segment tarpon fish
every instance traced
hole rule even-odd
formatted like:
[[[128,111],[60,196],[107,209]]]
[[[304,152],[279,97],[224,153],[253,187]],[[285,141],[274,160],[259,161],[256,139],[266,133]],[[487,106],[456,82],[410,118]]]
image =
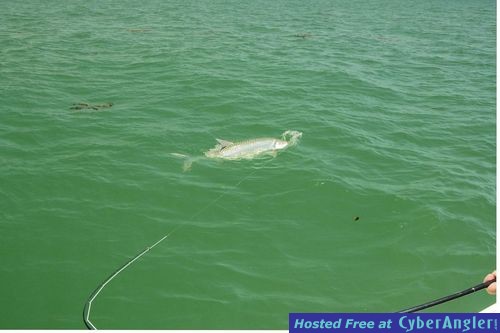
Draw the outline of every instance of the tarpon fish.
[[[278,151],[296,144],[302,133],[297,131],[288,130],[283,133],[281,139],[271,138],[259,138],[236,142],[229,141],[220,139],[216,139],[218,143],[215,147],[205,152],[204,155],[209,158],[230,160],[249,159],[265,155],[277,156]],[[189,170],[194,160],[192,158],[188,158],[184,164],[184,171]],[[174,154],[175,156],[187,158],[187,156],[180,154]]]
[[[205,156],[212,158],[219,158],[231,160],[238,159],[250,159],[256,156],[265,154],[267,153],[272,155],[277,153],[277,151],[286,148],[289,143],[283,140],[271,138],[258,138],[234,143],[229,141],[218,139],[219,144],[205,153]]]

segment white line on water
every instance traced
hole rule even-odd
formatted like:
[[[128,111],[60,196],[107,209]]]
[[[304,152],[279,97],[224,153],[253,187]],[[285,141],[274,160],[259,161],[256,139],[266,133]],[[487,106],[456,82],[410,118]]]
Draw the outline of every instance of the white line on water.
[[[109,277],[93,292],[92,297],[89,298],[84,309],[84,318],[86,325],[90,326],[90,328],[95,330],[98,328],[90,321],[90,316],[92,303],[95,299],[108,283],[110,283],[114,278],[146,253],[148,252],[176,231],[177,231],[187,224],[185,221],[184,223],[177,226],[172,230],[157,241],[153,244],[145,249],[124,265]],[[194,214],[189,220],[191,220],[219,201],[223,197],[228,193],[231,188],[228,188],[221,194],[211,202]],[[259,169],[255,169],[250,172],[244,177],[235,184],[234,187],[237,187],[243,182],[254,174]],[[263,163],[267,163],[272,160],[270,160]]]

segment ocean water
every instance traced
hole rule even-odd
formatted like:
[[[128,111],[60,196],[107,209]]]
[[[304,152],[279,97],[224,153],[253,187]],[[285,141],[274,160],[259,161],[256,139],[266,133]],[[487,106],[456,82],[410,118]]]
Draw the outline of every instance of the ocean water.
[[[90,294],[108,275],[169,232],[173,234],[113,279],[92,303],[91,321],[99,328],[287,329],[288,312],[395,312],[478,284],[495,266],[495,5],[494,0],[352,1],[143,1],[1,1],[0,7],[0,328],[85,328],[81,311]],[[183,161],[170,153],[198,156],[215,145],[215,137],[235,141],[260,137],[278,137],[288,128],[304,132],[299,144],[273,157],[240,161],[196,160],[190,172],[182,172]],[[437,312],[476,312],[494,302],[494,298],[482,292],[427,310]],[[72,110],[73,103],[114,104],[110,108]]]

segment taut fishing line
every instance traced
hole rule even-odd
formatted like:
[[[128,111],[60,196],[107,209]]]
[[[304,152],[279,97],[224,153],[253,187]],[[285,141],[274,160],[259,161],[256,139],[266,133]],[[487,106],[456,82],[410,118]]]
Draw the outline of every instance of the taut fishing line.
[[[91,330],[96,330],[97,328],[92,322],[90,318],[91,313],[92,303],[106,286],[117,276],[136,261],[171,235],[187,224],[187,221],[183,223],[173,228],[173,229],[151,245],[147,247],[132,258],[107,277],[90,295],[84,307],[83,314],[83,319],[87,328]],[[189,218],[188,221],[191,220],[219,201],[228,193],[231,188],[228,188],[212,201]],[[250,172],[235,184],[234,188],[238,187],[242,183],[253,175],[258,169],[256,168]],[[262,164],[265,164],[273,159],[270,159]]]

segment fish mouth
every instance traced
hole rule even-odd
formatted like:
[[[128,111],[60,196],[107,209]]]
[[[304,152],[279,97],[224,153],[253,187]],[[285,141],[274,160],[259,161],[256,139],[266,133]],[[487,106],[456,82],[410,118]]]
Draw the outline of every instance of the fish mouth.
[[[288,142],[289,145],[295,145],[297,142],[302,136],[302,132],[294,130],[287,130],[282,134],[282,138],[283,140]]]

